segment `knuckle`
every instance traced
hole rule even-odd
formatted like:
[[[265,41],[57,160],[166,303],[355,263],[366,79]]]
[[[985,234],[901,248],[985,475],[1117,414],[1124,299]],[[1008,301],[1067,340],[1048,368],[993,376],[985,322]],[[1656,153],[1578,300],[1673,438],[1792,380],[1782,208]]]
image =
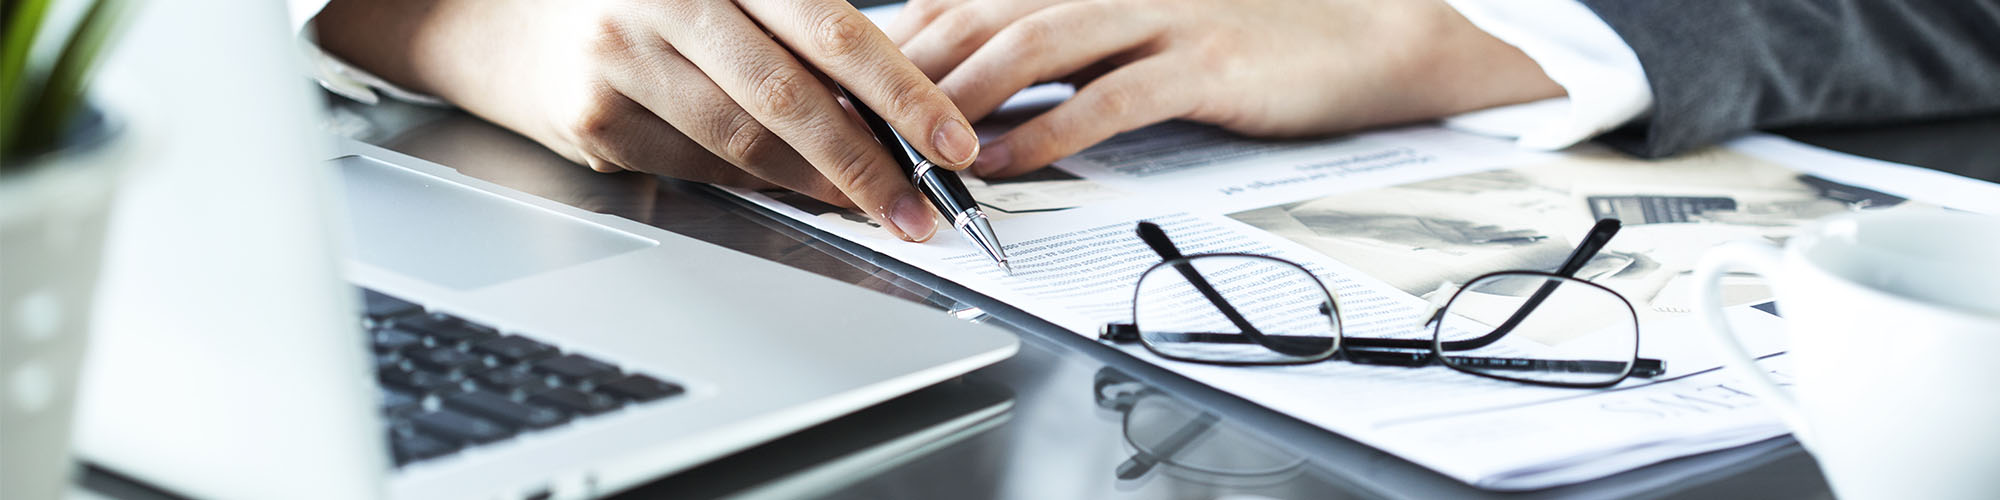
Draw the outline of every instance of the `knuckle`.
[[[1048,52],[1053,41],[1058,37],[1061,27],[1047,18],[1035,18],[1021,21],[1005,29],[1002,34],[995,38],[1006,37],[998,45],[1012,48],[1016,53],[1027,54],[1040,54]]]
[[[875,41],[876,34],[874,25],[863,17],[843,10],[828,9],[827,13],[821,15],[813,24],[814,35],[813,40],[820,52],[826,56],[834,58],[852,58],[866,53]]]
[[[1240,58],[1241,50],[1239,43],[1226,37],[1207,37],[1195,45],[1196,64],[1204,69],[1212,71],[1227,69],[1230,64]]]
[[[589,46],[592,54],[598,56],[610,56],[624,53],[630,50],[632,43],[629,37],[629,30],[624,21],[609,16],[598,18],[592,30]]]
[[[856,147],[843,147],[838,151],[830,164],[824,165],[820,172],[831,181],[835,187],[849,193],[863,192],[870,187],[875,179],[876,171],[873,167],[872,157],[867,149]]]
[[[919,117],[926,122],[935,121],[940,109],[955,109],[947,98],[925,79],[900,78],[891,78],[886,83],[890,98],[882,105],[873,107],[886,118],[895,119],[899,117]]]
[[[591,20],[588,43],[587,47],[592,55],[600,57],[618,57],[629,53],[642,46],[644,38],[651,34],[636,16],[629,15],[626,10],[609,9],[603,12],[596,13]]]
[[[609,143],[611,137],[621,121],[626,110],[611,99],[600,97],[593,97],[568,123],[568,132],[580,143],[593,146]]]
[[[765,114],[772,116],[793,116],[805,103],[806,95],[807,77],[798,71],[779,65],[772,65],[765,69],[763,74],[755,78],[752,88],[752,104]]]
[[[1133,90],[1121,88],[1107,90],[1098,94],[1094,104],[1095,112],[1100,116],[1124,116],[1136,110],[1139,104],[1140,96]]]
[[[772,141],[775,137],[761,124],[747,114],[738,113],[736,117],[727,121],[727,129],[724,135],[723,152],[731,162],[741,165],[756,165],[769,158]]]

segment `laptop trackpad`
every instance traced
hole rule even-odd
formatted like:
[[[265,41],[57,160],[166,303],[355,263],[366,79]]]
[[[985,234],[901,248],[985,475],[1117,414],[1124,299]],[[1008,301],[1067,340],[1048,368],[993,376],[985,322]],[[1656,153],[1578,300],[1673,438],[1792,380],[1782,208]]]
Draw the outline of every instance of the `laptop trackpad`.
[[[334,159],[344,179],[344,200],[356,258],[365,263],[456,290],[478,288],[657,245],[654,241],[361,156]]]

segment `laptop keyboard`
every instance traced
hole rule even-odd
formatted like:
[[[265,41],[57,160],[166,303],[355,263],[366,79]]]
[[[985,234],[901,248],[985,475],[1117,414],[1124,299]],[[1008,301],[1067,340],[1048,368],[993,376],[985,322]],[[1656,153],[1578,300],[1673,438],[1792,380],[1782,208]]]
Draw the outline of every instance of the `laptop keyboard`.
[[[371,342],[381,391],[380,406],[397,466],[446,456],[470,448],[560,426],[629,406],[671,398],[685,392],[681,386],[648,375],[624,372],[620,367],[515,333],[508,333],[442,313],[427,312],[420,305],[362,288],[365,310],[363,321]]]

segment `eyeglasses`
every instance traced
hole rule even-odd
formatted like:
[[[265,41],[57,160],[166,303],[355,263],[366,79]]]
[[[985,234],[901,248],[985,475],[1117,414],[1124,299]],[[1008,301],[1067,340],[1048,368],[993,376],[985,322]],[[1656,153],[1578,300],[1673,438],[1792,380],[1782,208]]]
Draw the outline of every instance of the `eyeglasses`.
[[[1662,360],[1638,357],[1639,333],[1636,311],[1622,296],[1603,286],[1573,276],[1608,243],[1621,226],[1614,218],[1599,221],[1556,272],[1504,271],[1477,276],[1459,289],[1422,324],[1430,329],[1429,339],[1345,337],[1339,299],[1303,266],[1287,260],[1255,254],[1214,253],[1183,256],[1157,224],[1140,222],[1137,235],[1164,259],[1141,274],[1134,296],[1132,323],[1106,324],[1099,339],[1116,343],[1139,342],[1156,354],[1174,360],[1225,365],[1285,365],[1311,363],[1337,358],[1356,363],[1416,367],[1440,364],[1473,375],[1543,386],[1586,388],[1610,387],[1631,376],[1650,378],[1665,372]],[[1379,322],[1377,308],[1347,320]]]
[[[1093,391],[1097,407],[1121,414],[1123,433],[1133,455],[1114,469],[1115,477],[1122,481],[1138,480],[1163,465],[1169,474],[1181,480],[1221,487],[1256,487],[1273,485],[1289,480],[1306,469],[1307,459],[1297,453],[1248,434],[1246,428],[1154,388],[1116,369],[1105,367],[1094,376]]]

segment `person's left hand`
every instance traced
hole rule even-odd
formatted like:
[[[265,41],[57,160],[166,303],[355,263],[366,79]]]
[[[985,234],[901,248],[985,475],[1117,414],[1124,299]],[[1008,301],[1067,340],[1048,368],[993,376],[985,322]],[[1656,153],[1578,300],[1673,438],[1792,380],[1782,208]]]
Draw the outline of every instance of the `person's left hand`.
[[[979,120],[1021,89],[1045,81],[1069,81],[1080,86],[1074,97],[984,146],[972,170],[983,177],[1005,177],[1033,170],[1122,132],[1174,118],[1213,123],[1236,132],[1260,136],[1300,136],[1427,119],[1471,110],[1562,95],[1562,90],[1520,51],[1478,29],[1440,0],[912,0],[887,31],[919,68],[936,81],[970,119]]]

